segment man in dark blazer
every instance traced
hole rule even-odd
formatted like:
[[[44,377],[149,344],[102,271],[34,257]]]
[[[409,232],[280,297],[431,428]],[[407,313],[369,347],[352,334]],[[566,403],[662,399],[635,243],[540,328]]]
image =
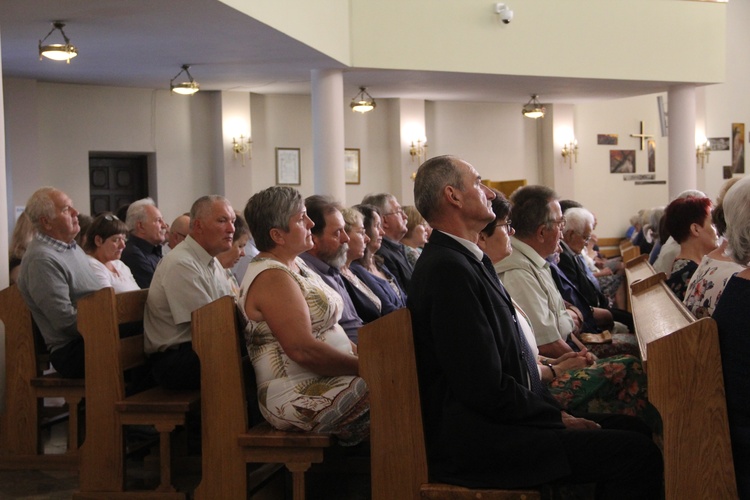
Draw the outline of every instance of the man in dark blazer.
[[[591,307],[601,309],[593,311],[599,327],[603,329],[610,329],[612,320],[617,321],[627,326],[630,332],[634,332],[634,328],[632,314],[620,309],[610,307],[608,300],[602,292],[596,278],[587,267],[581,255],[593,231],[594,217],[592,213],[583,207],[574,207],[565,211],[566,224],[563,233],[561,244],[562,250],[558,267],[576,287]]]
[[[531,487],[550,482],[597,483],[599,498],[658,498],[661,493],[662,467],[661,455],[641,422],[625,416],[609,416],[595,421],[571,416],[560,409],[540,381],[535,359],[518,325],[516,314],[510,299],[487,258],[476,245],[479,231],[494,218],[488,199],[495,197],[471,165],[455,157],[445,156],[428,159],[418,170],[414,187],[416,207],[434,229],[414,271],[407,301],[412,317],[430,479],[473,487]]]

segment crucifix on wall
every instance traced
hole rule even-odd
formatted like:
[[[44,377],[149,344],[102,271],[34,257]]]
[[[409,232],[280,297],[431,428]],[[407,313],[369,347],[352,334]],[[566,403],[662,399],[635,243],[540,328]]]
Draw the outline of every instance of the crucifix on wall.
[[[638,138],[640,139],[640,150],[644,150],[644,148],[646,140],[654,137],[653,135],[647,134],[644,133],[644,122],[640,120],[640,133],[638,134],[630,134],[631,137]]]

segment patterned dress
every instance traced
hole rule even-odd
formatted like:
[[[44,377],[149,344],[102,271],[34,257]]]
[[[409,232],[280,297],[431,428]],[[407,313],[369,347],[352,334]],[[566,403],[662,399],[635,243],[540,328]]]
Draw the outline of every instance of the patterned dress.
[[[687,259],[676,259],[673,264],[671,274],[666,281],[666,284],[680,301],[684,300],[689,281],[699,266],[694,261]]]
[[[713,313],[729,279],[744,268],[744,267],[732,261],[713,259],[706,254],[688,284],[683,303],[697,318],[710,317]]]
[[[311,372],[293,361],[288,357],[265,321],[250,321],[244,331],[249,355],[255,371],[258,387],[258,399],[262,415],[271,425],[280,430],[292,430],[309,431],[337,435],[340,444],[346,446],[358,444],[369,435],[369,392],[363,379],[356,376],[321,376]],[[299,259],[295,261],[300,270],[298,274],[280,263],[271,259],[256,257],[249,265],[242,283],[241,296],[245,296],[254,279],[262,272],[269,269],[279,269],[288,273],[299,286],[308,305],[313,335],[316,339],[344,352],[351,353],[350,341],[338,323],[343,307],[341,297]]]

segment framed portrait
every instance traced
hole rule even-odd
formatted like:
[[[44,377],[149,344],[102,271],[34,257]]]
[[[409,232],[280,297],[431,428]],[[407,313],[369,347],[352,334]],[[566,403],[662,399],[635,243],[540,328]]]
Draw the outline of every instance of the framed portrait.
[[[732,123],[732,143],[731,147],[732,155],[732,172],[743,174],[745,170],[744,145],[745,123]]]
[[[345,148],[345,180],[346,184],[360,184],[360,149],[356,148]]]
[[[300,185],[300,148],[285,148],[275,147],[276,157],[276,185]]]

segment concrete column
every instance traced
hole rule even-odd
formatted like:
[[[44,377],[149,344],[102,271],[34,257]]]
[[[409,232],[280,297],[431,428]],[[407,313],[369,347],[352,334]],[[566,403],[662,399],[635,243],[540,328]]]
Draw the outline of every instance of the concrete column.
[[[344,152],[345,148],[344,133],[344,115],[343,78],[340,70],[311,70],[312,96],[313,154],[314,189],[315,194],[330,195],[347,207],[344,168]]]
[[[668,88],[668,157],[668,192],[669,200],[673,199],[684,190],[697,188],[697,180],[695,150],[696,94],[694,85],[676,85]]]

